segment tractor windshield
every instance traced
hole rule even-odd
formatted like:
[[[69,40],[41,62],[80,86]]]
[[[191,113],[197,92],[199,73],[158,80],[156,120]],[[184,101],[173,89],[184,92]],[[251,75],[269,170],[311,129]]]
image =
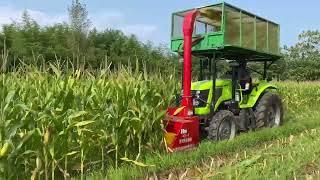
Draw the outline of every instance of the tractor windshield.
[[[206,34],[207,33],[213,32],[217,32],[221,31],[222,23],[222,4],[211,6],[205,7],[200,9],[200,12],[206,14],[207,16],[208,17],[200,16],[196,19],[194,31],[194,35]],[[172,19],[172,38],[182,38],[183,34],[182,30],[184,17],[187,12],[190,12],[188,11],[182,11],[184,12],[180,12],[173,14]]]

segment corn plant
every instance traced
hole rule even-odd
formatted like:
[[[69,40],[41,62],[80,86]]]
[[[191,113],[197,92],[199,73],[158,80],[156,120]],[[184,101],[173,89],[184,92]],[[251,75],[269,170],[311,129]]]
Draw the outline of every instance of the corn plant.
[[[157,153],[164,150],[161,121],[170,102],[173,98],[177,83],[173,75],[149,74],[144,71],[127,69],[119,67],[117,72],[110,71],[107,65],[98,72],[92,72],[74,69],[65,71],[59,64],[43,66],[41,71],[29,66],[21,67],[14,72],[0,75],[0,176],[4,179],[23,179],[27,177],[34,179],[50,179],[61,178],[68,179],[72,176],[84,177],[84,174],[96,170],[102,170],[119,167],[123,163],[131,163],[144,166],[143,162],[145,155],[151,152]],[[314,83],[278,82],[280,90],[289,114],[291,112],[304,111],[310,107],[319,105],[320,99],[320,83]]]
[[[112,72],[107,69],[103,69],[98,73],[92,73],[78,70],[68,73],[62,73],[60,68],[50,64],[50,70],[53,74],[43,72],[31,67],[27,67],[16,72],[1,75],[0,95],[1,101],[0,118],[0,157],[0,175],[5,179],[30,177],[34,179],[53,179],[58,176],[66,179],[74,175],[82,174],[95,169],[116,168],[123,162],[120,158],[127,158],[136,161],[141,160],[141,155],[151,151],[161,151],[161,122],[166,108],[169,104],[175,89],[173,75],[165,78],[158,75],[149,75],[140,71],[133,72],[129,69],[122,69],[117,72]]]

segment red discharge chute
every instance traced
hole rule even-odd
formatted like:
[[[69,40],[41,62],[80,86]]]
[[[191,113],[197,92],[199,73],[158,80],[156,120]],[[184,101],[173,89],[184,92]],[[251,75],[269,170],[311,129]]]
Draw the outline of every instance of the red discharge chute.
[[[182,101],[181,106],[182,106],[186,107],[183,112],[184,117],[185,116],[190,116],[189,112],[193,111],[193,105],[191,93],[192,70],[192,43],[193,35],[195,20],[199,13],[198,9],[193,11],[189,12],[185,16],[183,25],[184,41],[184,70],[183,75],[184,73],[183,80],[183,88]]]
[[[190,149],[198,146],[200,140],[199,133],[199,129],[200,125],[198,116],[194,116],[193,111],[193,101],[191,93],[192,69],[192,47],[193,35],[195,20],[200,11],[195,10],[187,13],[184,19],[183,27],[184,39],[184,60],[183,83],[183,91],[182,98],[181,107],[177,108],[168,108],[166,119],[164,120],[164,124],[166,129],[165,138],[168,149],[172,152],[177,151]]]

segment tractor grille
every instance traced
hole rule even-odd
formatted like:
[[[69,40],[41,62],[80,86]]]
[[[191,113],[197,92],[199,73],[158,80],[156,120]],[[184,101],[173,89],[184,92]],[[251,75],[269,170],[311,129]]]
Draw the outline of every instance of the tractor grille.
[[[209,89],[207,90],[200,90],[200,94],[197,95],[198,90],[192,90],[192,96],[194,100],[196,102],[196,106],[194,102],[194,107],[197,108],[203,108],[207,106],[208,99],[210,90]],[[199,100],[197,97],[197,96],[200,98]]]

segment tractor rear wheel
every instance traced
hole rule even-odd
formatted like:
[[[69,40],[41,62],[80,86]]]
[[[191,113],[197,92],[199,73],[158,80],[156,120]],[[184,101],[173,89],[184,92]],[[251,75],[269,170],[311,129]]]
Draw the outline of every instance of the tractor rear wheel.
[[[233,113],[229,111],[225,110],[221,110],[214,115],[211,120],[208,129],[208,139],[211,140],[216,141],[225,140],[229,140],[234,138],[236,134],[236,130],[235,117]]]
[[[258,128],[269,127],[276,127],[281,125],[283,120],[283,108],[281,98],[276,94],[270,92],[266,92],[262,97],[258,103],[255,110],[256,123],[256,127]]]

